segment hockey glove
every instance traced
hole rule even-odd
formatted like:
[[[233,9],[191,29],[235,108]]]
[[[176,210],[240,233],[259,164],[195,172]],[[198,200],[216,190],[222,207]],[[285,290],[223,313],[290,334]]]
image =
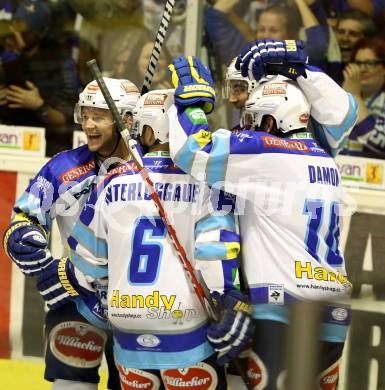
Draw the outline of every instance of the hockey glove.
[[[239,355],[248,345],[253,332],[253,328],[251,316],[251,306],[247,301],[247,297],[238,290],[232,290],[222,295],[216,292],[211,295],[217,307],[222,313],[221,320],[217,323],[212,323],[209,327],[207,333],[207,337],[214,350],[218,352],[217,363],[222,366]]]
[[[51,262],[53,260],[50,252],[48,249],[47,234],[42,226],[34,223],[23,215],[20,220],[11,224],[5,232],[3,240],[3,245],[6,253],[15,263],[25,275],[32,276],[37,275],[43,271]]]
[[[185,106],[185,107],[197,105],[202,106],[202,108],[206,114],[210,113],[214,108],[215,98],[215,92],[212,78],[210,70],[203,65],[199,58],[191,56],[181,56],[174,59],[168,67],[175,90],[175,103],[180,106]]]
[[[236,69],[240,70],[243,77],[248,77],[252,80],[254,79],[258,81],[262,78],[269,74],[280,74],[289,78],[295,80],[300,76],[304,74],[307,61],[307,55],[305,49],[304,41],[286,40],[258,40],[244,48],[238,57],[235,65]],[[273,68],[273,73],[268,70]]]
[[[85,298],[93,293],[94,291],[91,284],[83,283],[80,286],[80,282],[75,273],[75,268],[69,259],[65,257],[61,259],[54,259],[51,263],[38,278],[37,285],[38,290],[46,302],[49,309],[55,309],[72,300],[75,298],[80,297]],[[81,276],[85,281],[85,275]],[[83,288],[84,284],[87,288]]]

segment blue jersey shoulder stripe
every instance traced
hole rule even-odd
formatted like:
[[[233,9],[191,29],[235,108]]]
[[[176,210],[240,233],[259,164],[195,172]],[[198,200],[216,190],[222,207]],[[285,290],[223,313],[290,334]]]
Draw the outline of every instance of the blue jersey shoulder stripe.
[[[231,134],[230,147],[230,154],[259,154],[276,153],[293,154],[322,157],[331,157],[312,139],[298,139],[282,138],[263,132],[258,132],[243,131]]]

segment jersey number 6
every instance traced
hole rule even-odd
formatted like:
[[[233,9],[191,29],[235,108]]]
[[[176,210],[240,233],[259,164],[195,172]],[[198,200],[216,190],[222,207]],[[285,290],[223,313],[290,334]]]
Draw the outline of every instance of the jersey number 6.
[[[157,279],[162,257],[163,247],[162,240],[164,240],[167,234],[166,226],[160,217],[141,217],[136,220],[132,243],[132,252],[128,270],[128,282],[132,285],[152,285]]]

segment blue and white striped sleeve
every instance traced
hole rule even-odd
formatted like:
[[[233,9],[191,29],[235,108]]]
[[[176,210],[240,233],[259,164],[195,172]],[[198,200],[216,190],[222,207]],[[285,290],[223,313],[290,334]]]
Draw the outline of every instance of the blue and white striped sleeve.
[[[206,215],[197,222],[195,228],[195,258],[196,268],[200,271],[205,283],[211,292],[216,291],[222,293],[239,287],[238,260],[240,249],[240,240],[237,219],[231,210],[230,212],[225,214],[218,212]]]
[[[107,266],[108,260],[108,254],[107,233],[103,219],[103,207],[104,201],[103,193],[99,195],[97,190],[94,190],[88,199],[79,219],[76,223],[68,240],[69,257],[74,266],[85,275],[94,279],[100,279],[108,276],[108,270]]]
[[[211,133],[204,113],[200,107],[192,107],[185,110],[179,109],[174,105],[168,112],[170,131],[170,154],[177,166],[200,181],[205,181],[211,186],[222,188],[228,192],[238,194],[243,190],[242,186],[249,187],[253,178],[257,178],[263,166],[260,162],[260,156],[263,150],[261,135],[251,131],[243,131],[235,134],[223,128]],[[247,177],[248,180],[240,180]]]
[[[342,150],[357,120],[357,104],[354,97],[343,89],[328,76],[319,69],[314,67],[308,67],[306,70],[306,77],[302,76],[297,79],[299,85],[311,105],[311,122],[313,126],[314,135],[318,142],[334,157]]]

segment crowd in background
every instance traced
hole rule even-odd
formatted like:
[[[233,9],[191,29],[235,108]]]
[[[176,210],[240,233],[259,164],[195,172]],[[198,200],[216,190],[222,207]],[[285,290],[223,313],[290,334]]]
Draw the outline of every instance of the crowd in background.
[[[72,115],[79,91],[92,79],[85,62],[95,57],[106,76],[128,78],[140,87],[142,82],[165,1],[156,0],[0,0],[0,43],[1,47],[0,98],[0,123],[46,127],[47,156],[71,147],[74,126]],[[246,44],[255,39],[301,39],[306,41],[310,65],[320,67],[357,99],[359,118],[345,149],[344,154],[385,159],[385,0],[206,0],[202,44],[207,48],[208,60],[217,84],[222,84],[226,67]],[[186,0],[177,0],[170,29],[153,84],[154,88],[169,87],[166,66],[172,57],[183,54]]]

